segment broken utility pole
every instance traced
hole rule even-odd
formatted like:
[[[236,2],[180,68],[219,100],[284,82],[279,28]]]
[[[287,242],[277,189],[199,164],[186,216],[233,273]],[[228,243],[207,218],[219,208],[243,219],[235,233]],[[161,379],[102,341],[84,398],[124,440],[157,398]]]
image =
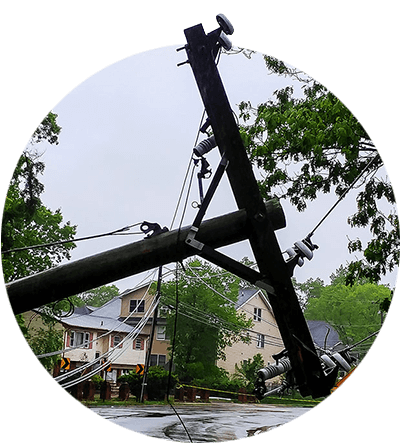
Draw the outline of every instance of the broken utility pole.
[[[292,272],[296,263],[304,257],[311,258],[313,247],[308,238],[295,244],[294,254],[288,261],[284,260],[274,231],[285,226],[284,216],[277,200],[264,204],[219,74],[215,60],[222,46],[228,50],[231,46],[227,36],[233,33],[233,27],[223,15],[219,14],[217,18],[219,28],[206,35],[201,23],[184,31],[188,43],[184,47],[188,60],[179,65],[190,63],[208,118],[204,126],[213,128],[213,140],[204,141],[202,147],[193,154],[199,157],[217,145],[222,158],[219,167],[205,196],[192,226],[175,231],[162,233],[135,243],[52,269],[8,284],[7,289],[14,312],[19,313],[140,272],[184,259],[193,255],[199,255],[267,291],[285,347],[284,353],[289,359],[291,370],[301,395],[319,397],[328,395],[335,382],[337,367],[324,372],[291,281]],[[203,222],[203,218],[223,173],[227,174],[239,211]],[[219,252],[217,248],[245,240],[249,240],[259,271],[253,270]]]
[[[184,227],[179,230],[164,233],[85,258],[61,265],[39,273],[6,284],[10,302],[15,314],[25,312],[31,309],[75,295],[90,289],[122,279],[169,263],[178,262],[198,253],[184,241],[191,227]],[[201,225],[198,236],[201,240],[215,248],[221,247],[245,240],[249,231],[245,210],[228,214],[205,221]],[[275,199],[266,203],[266,209],[273,221],[274,229],[280,229],[285,227],[285,218],[279,201]]]
[[[227,34],[233,33],[233,27],[222,14],[216,17],[221,27],[206,35],[201,23],[184,31],[188,43],[184,47],[198,87],[215,140],[223,160],[227,164],[226,171],[238,208],[245,209],[249,226],[249,239],[261,276],[256,284],[262,288],[267,289],[276,320],[287,352],[300,393],[304,396],[320,397],[328,395],[338,372],[334,370],[329,373],[324,373],[308,328],[291,281],[292,269],[284,260],[273,229],[270,218],[265,209],[264,204],[227,97],[216,64],[217,53],[221,46],[227,47]],[[199,254],[225,268],[225,258],[220,254],[216,262],[211,245],[194,244]],[[198,240],[193,235],[188,240]],[[196,234],[196,225],[192,231]],[[227,263],[232,260],[227,258]]]

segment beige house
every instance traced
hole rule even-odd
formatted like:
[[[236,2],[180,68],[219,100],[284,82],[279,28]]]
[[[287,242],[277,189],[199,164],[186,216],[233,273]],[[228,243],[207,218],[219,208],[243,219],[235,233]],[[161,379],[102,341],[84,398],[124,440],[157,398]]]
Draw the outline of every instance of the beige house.
[[[145,364],[146,352],[150,344],[150,339],[153,315],[147,313],[154,300],[154,294],[149,290],[149,286],[145,285],[134,289],[127,290],[99,308],[87,306],[82,308],[76,308],[74,314],[60,320],[64,330],[64,348],[71,349],[61,356],[70,359],[70,370],[74,369],[98,358],[96,365],[100,365],[103,360],[99,358],[104,355],[111,364],[99,374],[108,381],[115,382],[120,375],[136,368],[138,364]],[[246,332],[251,340],[249,344],[239,342],[226,349],[226,360],[217,362],[218,366],[223,368],[231,374],[235,372],[235,365],[252,358],[258,353],[262,354],[265,364],[273,361],[272,355],[277,353],[284,348],[268,299],[260,289],[241,289],[236,308],[253,321],[253,327]],[[166,320],[159,313],[157,325],[152,346],[150,365],[166,366],[168,362],[168,347],[170,343],[165,333]]]
[[[70,371],[88,362],[98,359],[95,365],[100,365],[104,360],[100,357],[104,356],[111,364],[99,374],[108,381],[116,382],[117,378],[124,373],[135,369],[137,364],[145,364],[146,352],[149,346],[152,316],[144,317],[154,298],[146,285],[132,290],[128,290],[98,308],[90,307],[76,308],[74,314],[59,321],[64,326],[64,346],[68,351],[61,356],[70,359]],[[167,364],[167,347],[169,342],[165,338],[163,319],[159,319],[157,329],[153,341],[150,365],[163,365]]]
[[[257,354],[261,354],[266,365],[269,363],[274,363],[273,355],[281,351],[284,347],[273,313],[270,303],[262,290],[255,288],[248,288],[246,289],[241,289],[236,306],[237,311],[245,313],[246,317],[252,319],[253,326],[248,332],[250,343],[237,342],[225,349],[226,361],[218,360],[218,366],[226,370],[231,374],[235,372],[235,366],[246,360],[251,359]]]

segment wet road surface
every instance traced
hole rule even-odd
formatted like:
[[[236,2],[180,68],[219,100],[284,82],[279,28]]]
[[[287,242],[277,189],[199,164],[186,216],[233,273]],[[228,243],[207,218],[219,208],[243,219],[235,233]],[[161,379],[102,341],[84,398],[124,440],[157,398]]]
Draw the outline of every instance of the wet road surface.
[[[179,414],[194,442],[213,442],[239,439],[259,434],[286,423],[307,412],[312,408],[299,408],[268,405],[221,403],[194,404],[175,406],[176,410]],[[167,405],[147,405],[145,406],[113,407],[97,407],[91,408],[94,412],[122,427],[153,437],[178,441],[188,441],[188,437],[183,426],[171,407]]]

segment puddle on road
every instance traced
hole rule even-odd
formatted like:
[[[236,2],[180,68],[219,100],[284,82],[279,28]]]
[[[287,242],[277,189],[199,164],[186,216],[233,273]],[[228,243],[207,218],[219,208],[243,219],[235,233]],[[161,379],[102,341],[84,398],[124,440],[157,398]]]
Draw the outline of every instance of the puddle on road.
[[[238,405],[233,404],[220,406],[204,405],[178,407],[177,411],[194,443],[230,441],[254,436],[276,428],[294,419],[307,412],[311,408],[278,408],[274,406]],[[120,426],[145,435],[166,440],[181,442],[188,440],[187,433],[179,419],[169,407],[161,407],[153,408],[148,406],[146,407],[90,408],[96,413]]]

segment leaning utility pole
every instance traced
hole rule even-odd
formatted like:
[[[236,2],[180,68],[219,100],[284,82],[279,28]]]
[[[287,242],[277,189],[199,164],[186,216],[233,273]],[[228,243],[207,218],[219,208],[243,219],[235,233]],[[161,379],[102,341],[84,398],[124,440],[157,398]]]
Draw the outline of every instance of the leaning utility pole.
[[[294,264],[285,262],[279,246],[269,217],[267,213],[255,178],[216,65],[216,59],[221,46],[228,48],[232,47],[227,36],[233,33],[233,25],[222,15],[217,15],[220,28],[206,35],[201,23],[184,31],[188,43],[181,49],[185,49],[192,70],[208,117],[208,122],[213,131],[213,139],[209,144],[209,149],[214,143],[218,146],[238,208],[245,209],[249,226],[249,241],[259,269],[260,279],[256,282],[258,286],[267,290],[274,313],[300,392],[304,396],[320,397],[328,395],[335,381],[337,372],[324,373],[307,325],[299,304],[291,279]],[[197,239],[197,226],[199,221],[195,220],[191,234],[187,240],[202,256],[224,268],[232,261]],[[304,240],[302,247],[306,246],[311,254],[315,246]],[[301,252],[294,257],[297,261],[301,256]],[[199,211],[203,209],[204,201]]]
[[[7,289],[13,309],[17,313],[81,292],[85,290],[176,261],[180,261],[192,255],[198,255],[265,290],[268,294],[285,348],[285,352],[301,395],[319,397],[328,395],[335,382],[338,369],[323,370],[294,289],[291,279],[294,267],[302,262],[304,257],[311,259],[315,247],[308,238],[296,243],[289,254],[290,258],[285,262],[274,231],[285,225],[283,214],[277,200],[265,204],[262,198],[220,77],[217,68],[216,59],[222,46],[228,50],[231,46],[227,36],[233,33],[233,27],[223,15],[219,14],[217,18],[219,28],[206,35],[201,23],[184,31],[188,43],[179,50],[185,50],[188,60],[179,65],[190,63],[208,117],[203,129],[204,133],[210,126],[214,134],[194,148],[194,155],[204,160],[204,154],[217,145],[221,155],[221,161],[204,198],[202,193],[201,204],[192,226],[169,232],[155,233],[144,240],[43,272],[8,284]],[[227,174],[239,211],[208,221],[202,221],[224,173]],[[258,266],[258,272],[219,252],[217,248],[246,239],[249,241]]]

